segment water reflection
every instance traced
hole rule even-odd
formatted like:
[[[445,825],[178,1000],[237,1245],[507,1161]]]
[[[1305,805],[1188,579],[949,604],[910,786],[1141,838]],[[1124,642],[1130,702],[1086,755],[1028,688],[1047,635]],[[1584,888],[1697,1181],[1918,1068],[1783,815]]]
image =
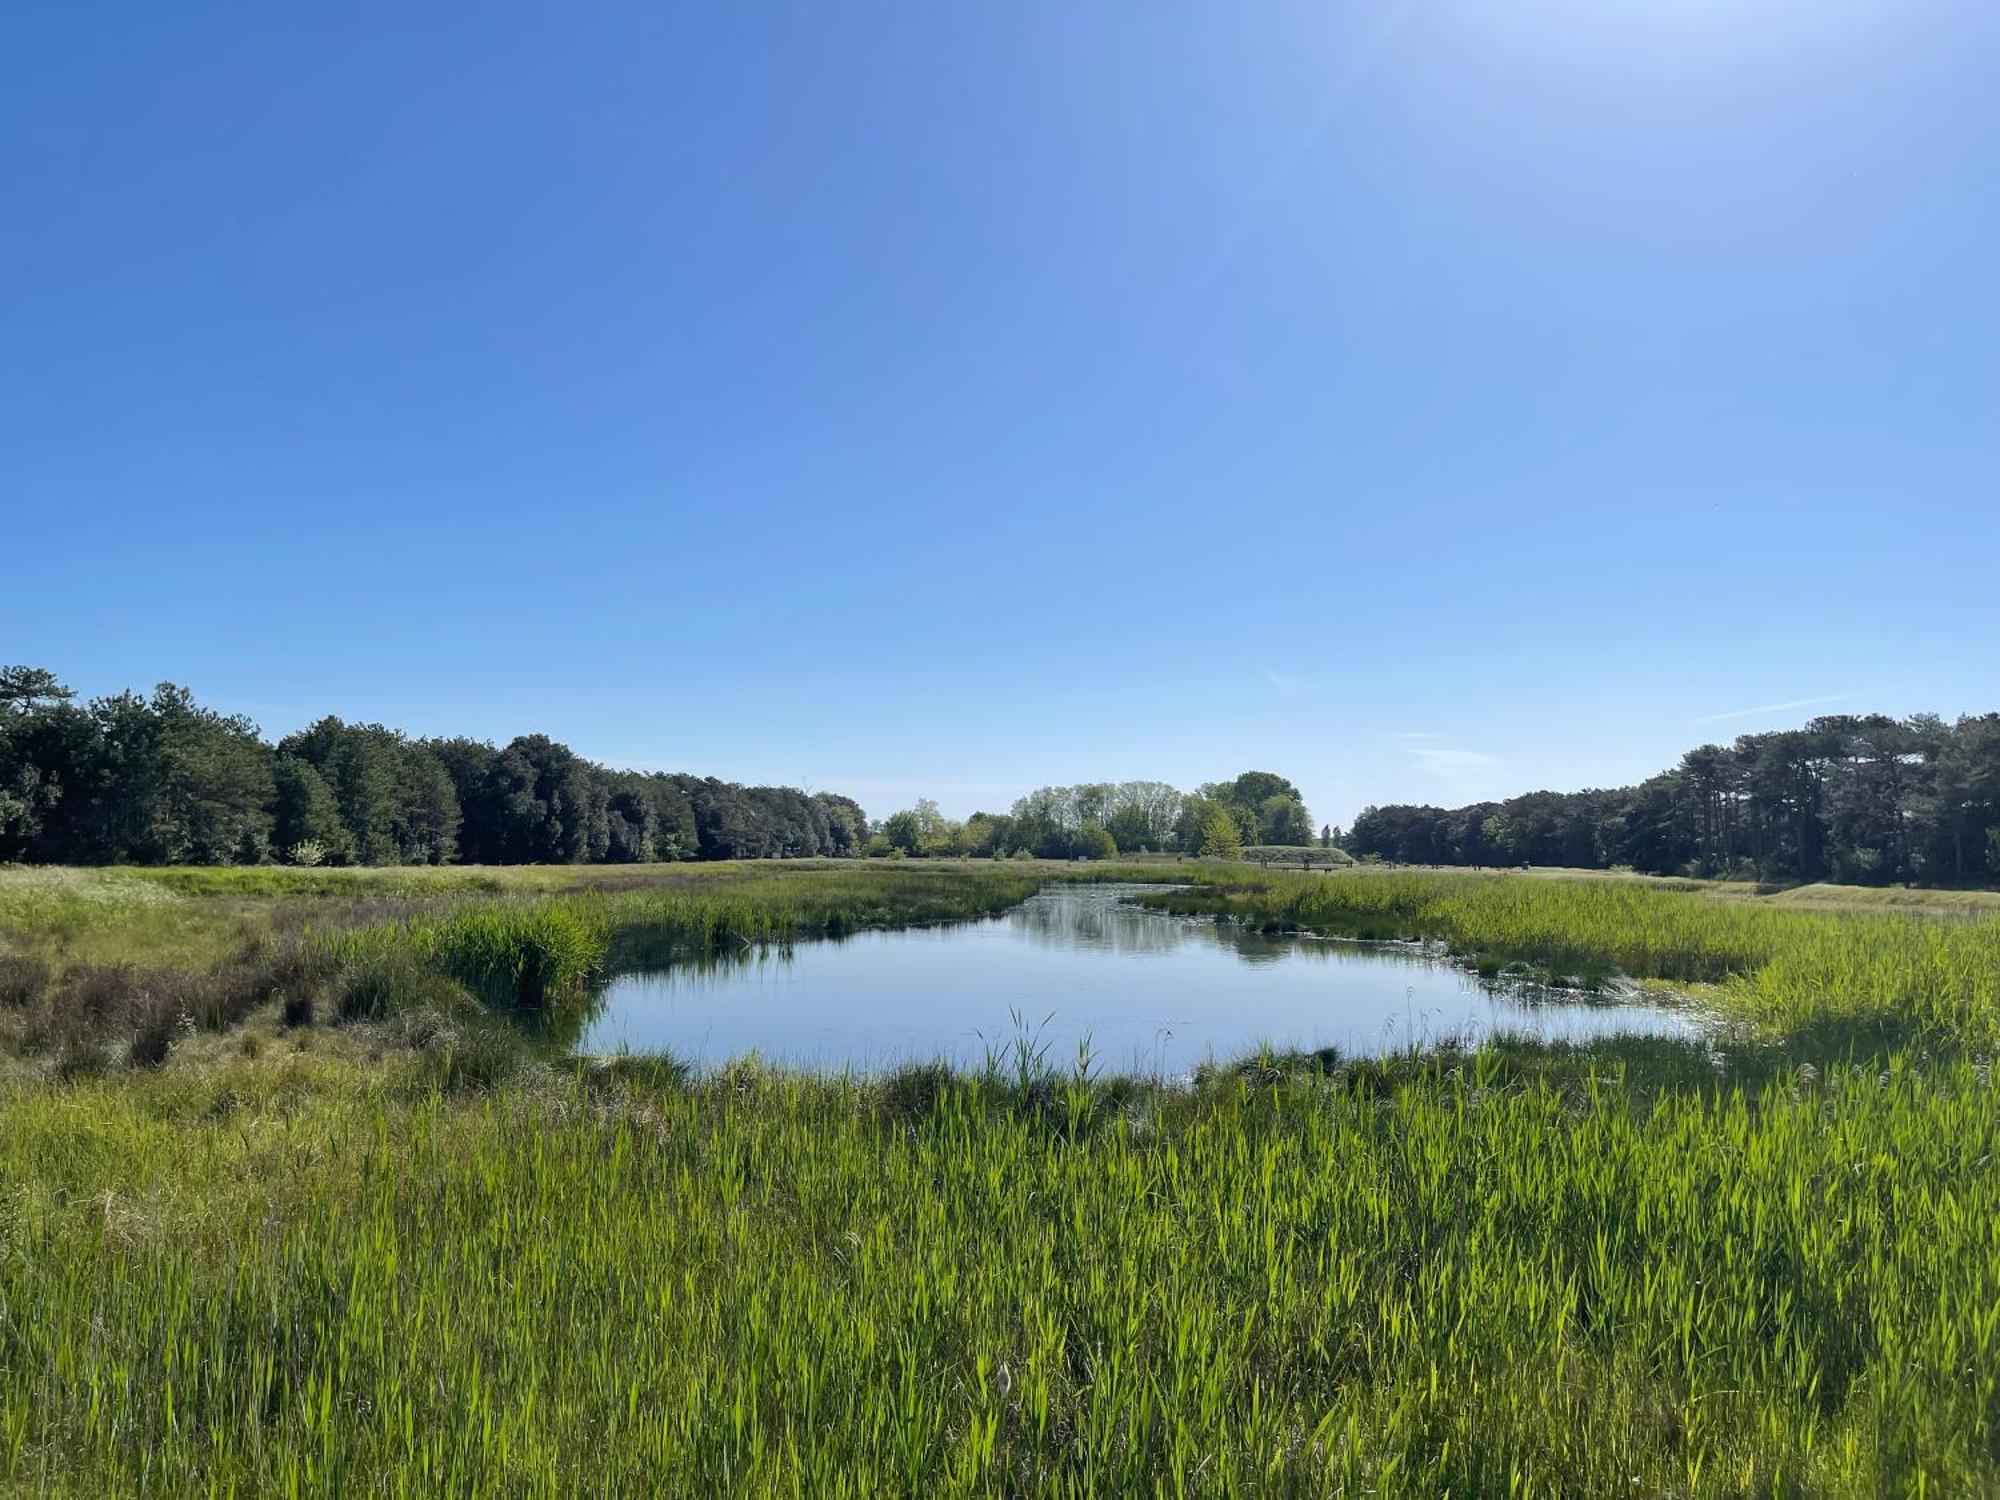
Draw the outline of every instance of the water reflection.
[[[1468,974],[1395,950],[1281,936],[1148,910],[1129,903],[1135,886],[1069,886],[1046,889],[1000,918],[703,956],[635,949],[624,956],[637,969],[609,985],[576,1044],[585,1052],[665,1050],[706,1065],[754,1051],[779,1062],[862,1071],[939,1056],[972,1067],[1009,1040],[1010,1014],[1033,1018],[1052,1057],[1068,1059],[1083,1044],[1105,1068],[1173,1072],[1269,1046],[1335,1047],[1354,1055],[1443,1040],[1474,1040],[1497,1031],[1572,1038],[1622,1031],[1683,1032],[1682,1019],[1650,1007],[1598,1004],[1484,985]]]
[[[1188,946],[1215,947],[1253,966],[1290,958],[1330,958],[1340,950],[1334,945],[1265,934],[1260,929],[1203,919],[1178,919],[1131,904],[1130,896],[1156,887],[1111,885],[1045,891],[1000,918],[1028,941],[1047,947],[1130,956],[1167,954]]]

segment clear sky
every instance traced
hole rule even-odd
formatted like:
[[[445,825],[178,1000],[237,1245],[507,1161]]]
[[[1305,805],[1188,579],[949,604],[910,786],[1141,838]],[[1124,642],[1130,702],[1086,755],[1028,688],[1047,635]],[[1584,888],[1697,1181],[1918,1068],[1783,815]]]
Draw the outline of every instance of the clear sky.
[[[1387,0],[1302,4],[953,0],[949,3],[125,4],[14,0],[0,20],[0,660],[47,664],[88,694],[170,678],[280,734],[328,711],[423,732],[550,732],[599,760],[854,791],[878,815],[925,793],[960,815],[1042,782],[1158,776],[1184,786],[1254,766],[1286,772],[1336,822],[1370,801],[1441,800],[1636,780],[1698,742],[1841,710],[2000,709],[2000,5],[1967,0]]]

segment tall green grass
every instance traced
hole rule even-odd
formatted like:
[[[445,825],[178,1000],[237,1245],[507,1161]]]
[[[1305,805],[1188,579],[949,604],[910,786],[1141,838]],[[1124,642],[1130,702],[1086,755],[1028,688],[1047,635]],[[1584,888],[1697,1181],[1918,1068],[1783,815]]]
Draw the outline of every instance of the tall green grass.
[[[1157,903],[1280,928],[1433,939],[1484,965],[1674,980],[1793,1047],[1724,1049],[1652,1038],[1573,1049],[1508,1046],[1358,1064],[1277,1057],[1205,1072],[1185,1088],[1048,1071],[1025,1045],[1011,1074],[914,1068],[881,1080],[812,1079],[739,1064],[692,1080],[670,1058],[556,1069],[481,1013],[561,1012],[616,966],[1004,910],[1046,878],[1116,878],[1122,870],[905,863],[468,890],[302,930],[299,947],[239,961],[236,997],[193,1037],[174,1027],[143,1071],[0,1071],[0,1491],[56,1495],[813,1495],[1950,1496],[2000,1493],[2000,1105],[1985,1051],[2000,1033],[2000,921],[1792,908],[1654,882],[1387,873],[1264,877],[1237,867],[1143,868],[1196,884]],[[336,983],[350,1028],[278,1027],[274,1009],[303,983]],[[40,884],[48,931],[103,932],[93,887]],[[73,997],[104,1025],[123,1013],[105,971],[96,990],[0,993],[26,1017]],[[1867,1066],[1830,1065],[1811,1039],[1879,1028]],[[232,899],[167,891],[168,910]],[[199,974],[171,999],[203,1012]]]
[[[575,1011],[606,970],[696,959],[759,945],[844,934],[864,927],[918,924],[996,914],[1028,897],[1042,878],[1002,868],[904,870],[877,867],[732,880],[711,888],[595,891],[508,904],[484,903],[345,930],[318,939],[313,946],[342,988],[337,1012],[349,1019],[379,1019],[412,1006],[452,1009],[452,998],[437,989],[438,978],[460,986],[490,1012],[556,1018]]]
[[[605,898],[612,927],[614,962],[648,965],[674,956],[699,955],[727,948],[841,935],[865,928],[918,925],[996,915],[1026,899],[1048,879],[1046,871],[1026,872],[1003,865],[912,867],[906,864],[822,870],[809,879],[784,876],[744,880],[709,891],[629,891]]]
[[[309,931],[341,931],[398,917],[436,916],[471,904],[510,904],[565,896],[652,897],[665,902],[697,902],[729,896],[752,928],[761,925],[760,911],[776,913],[783,924],[811,927],[811,918],[783,914],[844,906],[874,922],[896,919],[906,898],[943,915],[957,898],[939,895],[948,890],[1030,890],[1035,880],[1066,875],[1079,868],[1065,864],[926,861],[920,864],[863,864],[853,861],[756,861],[618,866],[530,866],[353,868],[225,867],[100,868],[0,867],[0,955],[32,955],[56,961],[198,964],[223,960],[244,939]]]
[[[1021,901],[1058,866],[765,864],[465,870],[338,870],[0,871],[0,1051],[116,1050],[134,1026],[171,1027],[183,1012],[203,1026],[230,1026],[276,995],[291,1014],[374,1021],[410,1009],[455,1012],[472,996],[490,1011],[558,1017],[573,1012],[603,971],[876,927],[991,915]]]
[[[94,870],[0,867],[0,956],[27,956],[56,961],[152,961],[184,963],[210,961],[226,948],[230,923],[228,912],[198,909],[161,886]]]
[[[1687,1495],[1981,1495],[2000,1488],[2000,1101],[1972,1064],[1794,1076],[1766,1089],[1650,1092],[1587,1067],[1564,1082],[1508,1080],[1484,1058],[1420,1067],[1398,1086],[1229,1078],[1190,1093],[1052,1079],[1044,1089],[939,1075],[919,1089],[734,1071],[684,1089],[553,1081],[462,1100],[410,1092],[381,1071],[349,1077],[308,1057],[0,1098],[0,1486],[53,1495]]]

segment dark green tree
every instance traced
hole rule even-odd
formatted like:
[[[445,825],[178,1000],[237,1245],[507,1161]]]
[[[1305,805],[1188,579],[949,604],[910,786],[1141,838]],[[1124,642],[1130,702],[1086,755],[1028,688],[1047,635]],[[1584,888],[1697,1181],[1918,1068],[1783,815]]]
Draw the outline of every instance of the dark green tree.
[[[563,745],[541,734],[516,737],[496,758],[488,776],[484,801],[490,809],[492,846],[486,856],[499,863],[575,863],[602,857],[609,847],[608,800],[591,767]]]
[[[44,701],[51,703],[67,703],[75,697],[73,690],[61,683],[54,673],[46,669],[21,665],[0,666],[0,713],[12,709],[33,713]]]
[[[486,741],[462,737],[424,739],[417,746],[431,755],[444,769],[451,783],[460,815],[457,843],[457,858],[464,863],[498,863],[495,853],[496,819],[489,798],[491,769],[500,752]]]
[[[424,746],[401,742],[397,746],[397,800],[391,831],[401,862],[438,865],[452,862],[457,856],[457,841],[462,819],[454,782],[444,763]]]
[[[294,755],[280,755],[275,763],[274,850],[282,860],[302,846],[315,848],[323,859],[334,864],[347,862],[348,854],[346,832],[332,788],[310,762]]]
[[[1269,845],[1305,846],[1313,842],[1308,812],[1296,796],[1279,793],[1268,797],[1258,806],[1257,813],[1262,842]]]

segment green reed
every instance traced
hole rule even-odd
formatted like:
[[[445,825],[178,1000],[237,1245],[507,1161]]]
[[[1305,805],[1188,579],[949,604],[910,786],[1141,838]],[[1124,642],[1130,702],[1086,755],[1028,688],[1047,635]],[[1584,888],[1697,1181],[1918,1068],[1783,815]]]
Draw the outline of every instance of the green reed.
[[[2000,1470],[2000,1097],[1973,1064],[1799,1075],[1763,1088],[1653,1092],[1601,1063],[1556,1079],[1507,1077],[1482,1058],[1422,1066],[1383,1088],[1297,1077],[1260,1087],[1233,1075],[1192,1091],[1057,1078],[1024,1089],[1000,1077],[933,1077],[922,1090],[736,1069],[681,1089],[562,1079],[451,1100],[307,1057],[18,1094],[0,1109],[0,1481],[35,1493],[197,1495],[1840,1495],[1993,1493]]]
[[[454,1011],[522,1007],[532,969],[546,1007],[613,965],[1003,909],[1058,871],[907,863],[491,893],[312,938],[364,1018],[381,1025],[279,1029],[274,1014],[181,1042],[147,1072],[0,1074],[0,1493],[60,1495],[903,1495],[1864,1496],[2000,1494],[2000,1102],[1990,1070],[2000,923],[1912,914],[1788,909],[1657,883],[1382,873],[1264,877],[1226,866],[1172,871],[1201,885],[1166,904],[1275,927],[1434,939],[1489,967],[1672,980],[1791,1044],[1785,1049],[1652,1038],[1573,1049],[1515,1044],[1350,1064],[1326,1057],[1257,1059],[1178,1087],[1053,1069],[1030,1049],[978,1076],[928,1066],[877,1080],[808,1078],[739,1063],[696,1078],[668,1058],[563,1066],[488,1050],[502,1032]],[[1866,1067],[1812,1048],[1879,1025]]]
[[[1028,897],[1045,877],[1006,869],[903,869],[891,866],[796,872],[719,881],[712,885],[592,891],[512,902],[484,902],[326,935],[315,945],[347,987],[340,1011],[352,1018],[377,1018],[396,1011],[399,988],[413,1003],[437,1002],[426,974],[456,982],[490,1011],[538,1014],[572,1007],[607,968],[698,958],[758,945],[838,935],[867,927],[911,925],[996,914]]]

